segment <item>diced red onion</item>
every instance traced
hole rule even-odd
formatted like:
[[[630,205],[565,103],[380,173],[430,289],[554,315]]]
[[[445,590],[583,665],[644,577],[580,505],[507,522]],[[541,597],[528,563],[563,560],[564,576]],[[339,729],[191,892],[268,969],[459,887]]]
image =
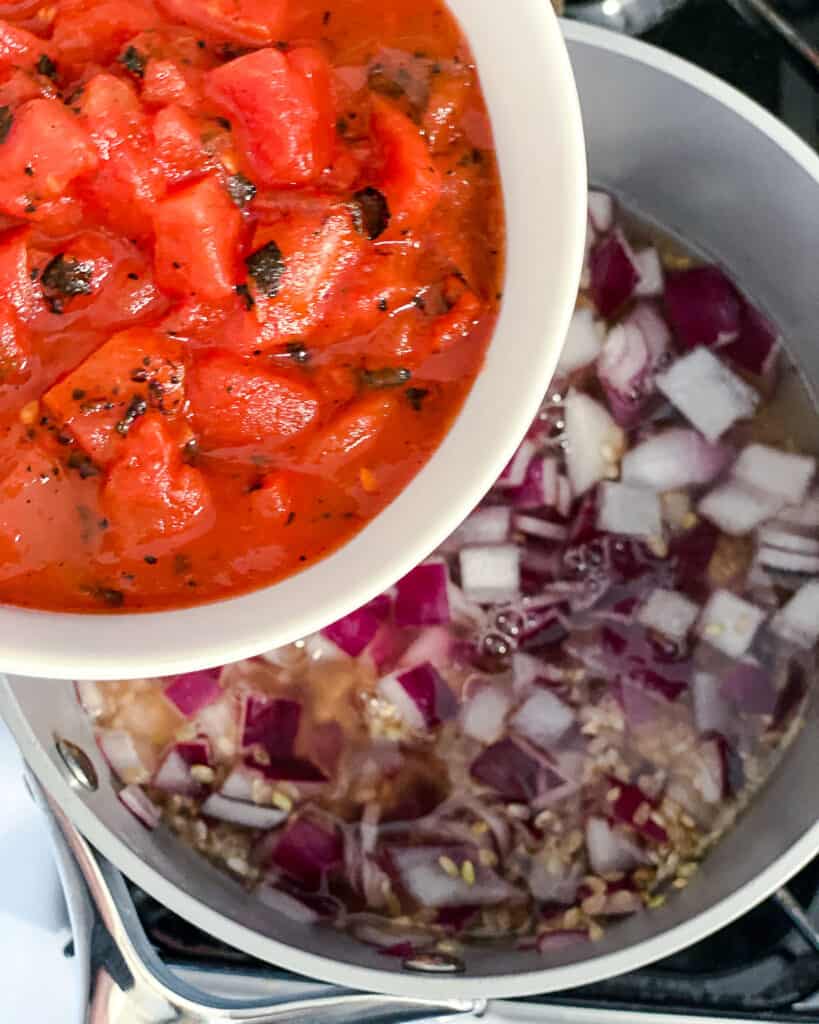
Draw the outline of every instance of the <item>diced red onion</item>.
[[[431,664],[437,671],[442,671],[448,668],[452,663],[455,643],[455,639],[450,629],[442,626],[431,626],[422,630],[418,636],[404,652],[398,662],[399,668],[409,668],[426,663]]]
[[[254,891],[254,895],[267,907],[300,924],[313,924],[321,920],[322,915],[315,909],[299,898],[269,884],[263,884]]]
[[[216,668],[180,675],[164,689],[165,695],[179,710],[182,714],[189,718],[196,716],[202,709],[219,699],[223,692],[219,684],[219,678],[221,674],[221,668]]]
[[[721,348],[721,355],[739,368],[758,376],[767,376],[775,365],[780,345],[780,339],[774,327],[756,308],[746,301],[744,305],[740,336],[737,340]]]
[[[416,847],[391,847],[388,852],[392,864],[407,892],[424,907],[438,908],[455,905],[472,906],[489,906],[515,899],[518,895],[514,887],[481,863],[474,848],[453,846],[420,846]],[[461,875],[462,864],[471,862],[475,876],[475,882],[467,882]],[[442,859],[455,865],[458,873],[450,874],[441,866]]]
[[[678,592],[656,587],[637,613],[637,618],[640,624],[678,641],[684,639],[694,624],[699,614],[699,606]]]
[[[520,593],[520,550],[516,545],[503,545],[466,547],[461,550],[459,558],[462,585],[464,593],[468,599],[481,603],[492,603],[515,599]]]
[[[203,787],[191,775],[191,766],[186,759],[182,756],[177,748],[172,748],[162,762],[152,781],[152,785],[156,788],[169,793],[192,797],[201,793]]]
[[[613,778],[610,783],[619,790],[619,794],[611,806],[612,813],[615,819],[630,825],[644,837],[656,843],[665,843],[669,839],[665,829],[651,817],[655,810],[654,804],[640,788],[633,784],[627,784]],[[650,809],[648,818],[641,812],[646,805]]]
[[[574,711],[547,689],[538,689],[531,694],[514,714],[510,721],[510,728],[542,749],[547,750],[559,740],[574,725],[575,717]]]
[[[254,783],[262,778],[258,772],[240,764],[233,768],[225,780],[220,790],[221,795],[231,800],[253,802]]]
[[[656,378],[658,388],[679,411],[710,441],[714,442],[738,420],[750,418],[755,412],[759,403],[759,395],[752,387],[734,373],[706,348],[700,346],[674,363],[670,369]]]
[[[570,482],[568,478],[562,474],[557,477],[557,495],[556,506],[558,514],[565,518],[569,518],[573,501],[573,494]]]
[[[368,606],[364,606],[327,627],[321,632],[332,641],[345,653],[353,658],[359,656],[372,640],[379,628],[383,617],[378,615],[375,609]]]
[[[79,680],[74,683],[79,702],[86,714],[93,720],[101,716],[105,712],[106,701],[99,683],[89,680]]]
[[[289,757],[292,753],[301,720],[301,703],[287,699],[270,699],[250,693],[245,699],[244,706],[242,734],[242,746],[247,748],[258,744],[272,757]]]
[[[595,244],[589,256],[589,262],[591,277],[590,292],[597,310],[604,319],[612,319],[633,296],[639,280],[639,272],[635,264],[632,250],[621,231],[615,230]]]
[[[509,536],[512,511],[507,505],[494,505],[477,508],[450,536],[445,545],[446,550],[453,551],[470,544],[492,544],[505,542]]]
[[[814,491],[801,505],[785,507],[778,516],[778,522],[809,530],[819,529],[819,495]]]
[[[646,858],[639,846],[610,824],[606,819],[599,817],[589,817],[586,822],[585,841],[590,863],[595,874],[602,875],[631,871],[645,862]]]
[[[799,647],[806,649],[812,648],[819,639],[819,581],[811,581],[804,584],[773,618],[771,628],[781,637]]]
[[[552,507],[558,505],[559,493],[559,473],[558,475],[559,464],[557,458],[553,457],[547,457],[543,459],[542,474],[543,505],[547,507]]]
[[[814,575],[819,573],[819,556],[795,551],[787,551],[777,548],[762,546],[757,553],[757,558],[760,564],[768,568],[791,573],[796,573],[804,575]]]
[[[470,769],[472,777],[478,782],[494,790],[507,800],[527,802],[536,794],[538,787],[539,764],[508,737],[487,748],[473,762]]]
[[[399,659],[407,644],[407,637],[405,631],[389,622],[384,622],[380,627],[373,639],[362,655],[370,660],[375,670],[379,674],[393,666]]]
[[[120,780],[127,784],[147,783],[152,775],[151,767],[145,760],[130,733],[122,729],[104,729],[97,732],[96,738],[100,751],[111,769]]]
[[[259,773],[267,780],[273,782],[292,782],[304,787],[312,784],[321,785],[327,782],[327,778],[321,770],[311,761],[302,758],[292,757],[272,757],[263,763],[256,763],[251,759],[248,764],[258,769]]]
[[[572,490],[577,497],[581,496],[616,468],[625,446],[625,436],[606,408],[584,393],[572,388],[565,401],[566,463]]]
[[[378,693],[396,708],[402,720],[411,728],[419,731],[434,728],[453,717],[457,710],[457,702],[450,688],[433,665],[427,662],[411,669],[382,678],[378,685]]]
[[[728,480],[707,494],[700,502],[698,508],[699,513],[714,524],[725,533],[736,536],[745,535],[776,514],[781,507],[781,499],[768,493],[733,480]]]
[[[695,763],[696,771],[693,778],[693,786],[706,803],[716,805],[721,803],[726,794],[727,782],[724,771],[724,761],[719,741],[714,737],[701,742],[695,756]]]
[[[335,662],[349,658],[330,638],[321,633],[315,633],[303,640],[303,652],[311,662]]]
[[[539,508],[546,504],[545,495],[544,472],[546,460],[541,456],[535,456],[530,461],[522,484],[518,487],[507,492],[509,502],[517,509],[532,509]]]
[[[633,256],[635,266],[639,275],[639,279],[635,289],[635,295],[643,298],[656,297],[663,294],[664,286],[664,275],[660,255],[655,247],[651,246],[635,252]]]
[[[342,841],[337,829],[329,825],[325,825],[304,816],[291,820],[278,840],[272,854],[272,863],[307,888],[317,888],[323,876],[342,863]]]
[[[605,192],[598,190],[588,190],[588,214],[589,220],[595,232],[604,234],[611,230],[614,225],[614,202],[612,196]]]
[[[672,352],[672,335],[667,323],[659,311],[655,303],[648,301],[641,301],[636,303],[626,321],[641,332],[649,355],[650,370],[652,375],[666,368],[668,362]]]
[[[733,454],[726,445],[708,443],[696,430],[677,427],[672,427],[655,434],[629,451],[622,460],[622,481],[662,492],[711,483],[724,469]]]
[[[600,354],[605,336],[605,328],[595,317],[592,309],[585,307],[576,310],[571,319],[558,364],[556,372],[567,376],[594,362]]]
[[[121,789],[118,793],[118,797],[121,802],[146,828],[153,830],[158,826],[161,820],[161,811],[144,792],[140,785],[130,784]]]
[[[517,514],[513,520],[515,529],[530,536],[557,543],[565,541],[568,536],[568,528],[559,524],[553,523],[531,516]]]
[[[521,485],[525,477],[527,468],[536,451],[536,446],[531,439],[526,438],[521,444],[515,454],[494,485],[497,488],[515,488]]]
[[[714,266],[700,266],[670,273],[666,276],[665,291],[665,311],[679,345],[685,350],[701,346],[711,347],[729,343],[739,338],[743,314],[743,303],[732,283],[720,269]]]
[[[563,869],[557,872],[551,871],[551,865],[547,865],[541,857],[535,857],[532,861],[527,877],[529,887],[536,899],[544,903],[555,903],[570,906],[575,902],[580,881],[579,873],[576,867]]]
[[[781,526],[780,522],[774,522],[759,529],[757,533],[757,541],[763,547],[774,548],[803,555],[819,555],[819,541],[794,531],[785,524]]]
[[[277,827],[287,818],[287,813],[279,808],[228,798],[219,793],[212,793],[201,806],[201,813],[206,817],[253,829],[267,830]]]
[[[748,714],[773,714],[776,706],[777,695],[769,672],[753,662],[744,661],[735,663],[721,681],[720,688],[721,695],[731,701],[738,711]]]
[[[732,470],[734,478],[742,483],[781,498],[783,504],[798,504],[805,500],[816,470],[815,457],[793,454],[762,444],[753,444],[743,449]]]
[[[536,949],[542,955],[562,951],[589,941],[588,932],[577,929],[562,929],[539,934],[536,940]]]
[[[713,591],[702,612],[698,626],[699,635],[709,643],[731,658],[738,658],[745,654],[750,646],[757,631],[766,618],[765,612],[724,588]]]
[[[412,951],[431,942],[431,936],[429,932],[419,929],[412,929],[405,926],[399,930],[395,927],[390,928],[388,924],[371,921],[366,921],[355,926],[354,935],[361,941],[384,950],[394,950],[399,943],[406,943]]]
[[[446,564],[440,561],[422,563],[397,583],[394,613],[395,624],[399,626],[422,626],[446,624],[451,618],[448,594],[449,576]]]
[[[519,697],[527,695],[537,680],[544,678],[544,664],[542,660],[526,653],[518,651],[514,653],[512,659],[514,688],[515,694]]]
[[[735,708],[725,696],[719,679],[707,672],[695,672],[692,684],[694,716],[697,727],[701,733],[716,732],[727,732],[732,730],[735,717]]]
[[[654,491],[629,484],[607,481],[599,487],[598,528],[604,532],[648,538],[660,538],[662,534],[661,508],[658,496]]]
[[[464,734],[485,744],[491,744],[500,739],[504,732],[505,720],[511,706],[511,696],[503,687],[490,683],[482,682],[462,705],[461,720],[461,729]]]
[[[215,745],[221,749],[227,744],[231,744],[235,742],[238,735],[240,705],[234,694],[228,692],[215,702],[202,709],[196,717],[196,723],[199,731],[208,736]]]
[[[616,422],[621,426],[628,428],[634,425],[639,418],[643,403],[653,384],[649,352],[642,332],[628,320],[610,329],[597,363],[597,373],[606,395],[609,407]]]

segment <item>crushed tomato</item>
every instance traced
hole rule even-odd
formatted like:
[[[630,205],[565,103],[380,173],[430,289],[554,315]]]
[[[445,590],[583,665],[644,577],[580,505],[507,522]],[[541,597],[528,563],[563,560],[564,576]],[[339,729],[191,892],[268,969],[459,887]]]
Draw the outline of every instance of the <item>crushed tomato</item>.
[[[393,0],[387,12],[369,0],[58,0],[49,6],[5,5],[0,34],[0,602],[44,609],[83,611],[162,609],[226,597],[280,580],[338,547],[396,497],[440,442],[478,373],[497,312],[503,253],[503,208],[487,115],[472,57],[457,24],[437,0]]]

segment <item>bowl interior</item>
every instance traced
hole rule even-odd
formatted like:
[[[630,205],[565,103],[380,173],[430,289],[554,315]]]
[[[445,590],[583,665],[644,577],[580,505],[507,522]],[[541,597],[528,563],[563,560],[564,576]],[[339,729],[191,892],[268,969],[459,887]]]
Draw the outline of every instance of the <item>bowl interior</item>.
[[[0,607],[0,670],[35,676],[61,678],[124,678],[173,673],[218,664],[283,645],[324,626],[371,599],[428,555],[475,506],[505,465],[532,419],[555,366],[571,312],[579,278],[585,227],[585,158],[579,107],[564,43],[550,5],[540,0],[516,0],[513,16],[499,17],[495,0],[452,0],[451,5],[473,47],[493,124],[505,199],[508,246],[504,302],[483,370],[445,442],[408,488],[352,541],[322,562],[279,584],[244,596],[187,610],[146,614],[68,615]]]

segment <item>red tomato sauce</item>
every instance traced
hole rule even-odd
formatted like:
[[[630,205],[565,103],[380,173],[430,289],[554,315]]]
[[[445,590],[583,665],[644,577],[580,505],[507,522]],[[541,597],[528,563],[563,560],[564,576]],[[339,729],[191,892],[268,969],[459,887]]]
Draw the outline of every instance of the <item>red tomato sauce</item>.
[[[396,497],[439,444],[477,374],[496,318],[503,259],[502,202],[488,119],[470,51],[454,19],[432,0],[82,0],[60,0],[47,6],[21,0],[0,6],[0,243],[0,602],[46,609],[91,611],[159,609],[218,599],[278,581],[339,547]]]

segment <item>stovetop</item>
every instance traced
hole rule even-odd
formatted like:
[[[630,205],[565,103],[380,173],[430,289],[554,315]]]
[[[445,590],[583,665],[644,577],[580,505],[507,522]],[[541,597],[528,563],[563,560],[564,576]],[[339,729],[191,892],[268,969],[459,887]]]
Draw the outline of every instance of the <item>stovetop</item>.
[[[750,1015],[756,1020],[819,1022],[819,948],[812,948],[776,899],[771,899],[708,939],[653,966],[608,981],[536,1000],[545,1006],[564,1004],[630,1011],[677,1013],[680,1017]],[[819,0],[689,0],[641,36],[647,41],[687,59],[721,77],[773,112],[813,146],[819,145],[819,72],[794,46],[794,41],[819,49]],[[139,891],[133,894],[146,932],[165,962],[181,967],[230,968],[270,975],[271,969],[223,945],[178,918]],[[819,929],[819,858],[790,883],[789,890],[815,927]],[[760,10],[785,18],[798,35],[789,42],[756,12]],[[672,0],[608,0],[610,10],[644,3],[650,7],[674,7]],[[601,4],[567,3],[572,15]]]

